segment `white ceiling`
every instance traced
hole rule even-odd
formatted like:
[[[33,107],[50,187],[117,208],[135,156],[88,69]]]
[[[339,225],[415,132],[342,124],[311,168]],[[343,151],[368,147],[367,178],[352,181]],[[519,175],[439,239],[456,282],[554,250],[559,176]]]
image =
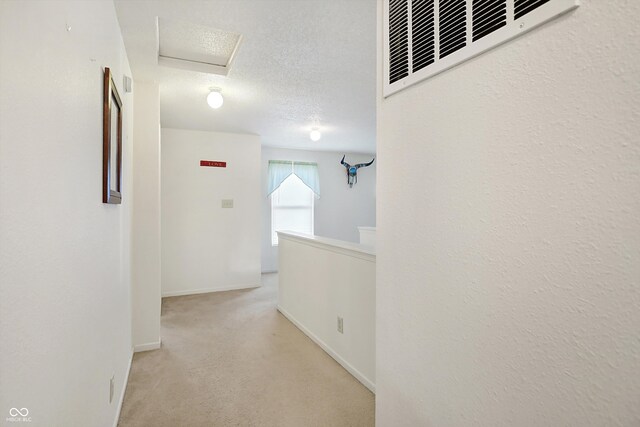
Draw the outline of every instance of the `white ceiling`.
[[[288,148],[370,153],[375,152],[376,36],[376,0],[252,0],[210,1],[150,0],[114,0],[129,60],[135,80],[154,81],[160,83],[162,127],[256,134],[261,135],[263,145]],[[227,77],[157,66],[156,18],[181,21],[242,34],[243,39]],[[223,107],[215,111],[207,106],[206,97],[211,87],[221,87],[225,100]],[[316,143],[309,140],[309,132],[316,123],[322,131],[322,139]]]

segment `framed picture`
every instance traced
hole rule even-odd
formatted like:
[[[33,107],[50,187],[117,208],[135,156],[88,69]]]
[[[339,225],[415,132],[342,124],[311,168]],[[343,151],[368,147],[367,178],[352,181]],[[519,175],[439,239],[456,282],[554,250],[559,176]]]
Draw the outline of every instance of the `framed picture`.
[[[105,68],[104,75],[103,125],[103,203],[118,204],[122,202],[121,184],[122,172],[122,103],[109,68]]]

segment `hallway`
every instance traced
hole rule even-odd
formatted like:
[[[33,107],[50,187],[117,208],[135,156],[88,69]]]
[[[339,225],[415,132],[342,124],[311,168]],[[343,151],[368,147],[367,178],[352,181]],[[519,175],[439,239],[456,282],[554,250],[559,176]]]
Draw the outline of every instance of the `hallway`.
[[[162,301],[162,349],[135,354],[124,401],[119,426],[232,426],[374,426],[374,395],[276,310],[278,275],[264,274],[262,288],[166,298]]]

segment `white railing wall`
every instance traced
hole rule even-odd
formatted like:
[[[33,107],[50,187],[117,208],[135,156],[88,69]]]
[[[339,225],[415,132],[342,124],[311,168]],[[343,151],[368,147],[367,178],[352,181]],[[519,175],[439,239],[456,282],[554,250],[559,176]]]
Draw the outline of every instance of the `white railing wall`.
[[[279,232],[279,285],[278,310],[368,388],[375,393],[375,282],[376,256],[373,248],[354,243],[290,232]],[[343,318],[343,333],[338,332],[338,317]]]

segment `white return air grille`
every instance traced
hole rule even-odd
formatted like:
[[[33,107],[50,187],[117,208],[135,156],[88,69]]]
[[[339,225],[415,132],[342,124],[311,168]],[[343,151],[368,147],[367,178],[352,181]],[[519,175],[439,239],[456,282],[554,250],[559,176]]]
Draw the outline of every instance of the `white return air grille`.
[[[384,0],[383,31],[385,43],[384,53],[384,80],[383,95],[388,96],[410,85],[439,73],[530,30],[578,6],[580,0]]]

